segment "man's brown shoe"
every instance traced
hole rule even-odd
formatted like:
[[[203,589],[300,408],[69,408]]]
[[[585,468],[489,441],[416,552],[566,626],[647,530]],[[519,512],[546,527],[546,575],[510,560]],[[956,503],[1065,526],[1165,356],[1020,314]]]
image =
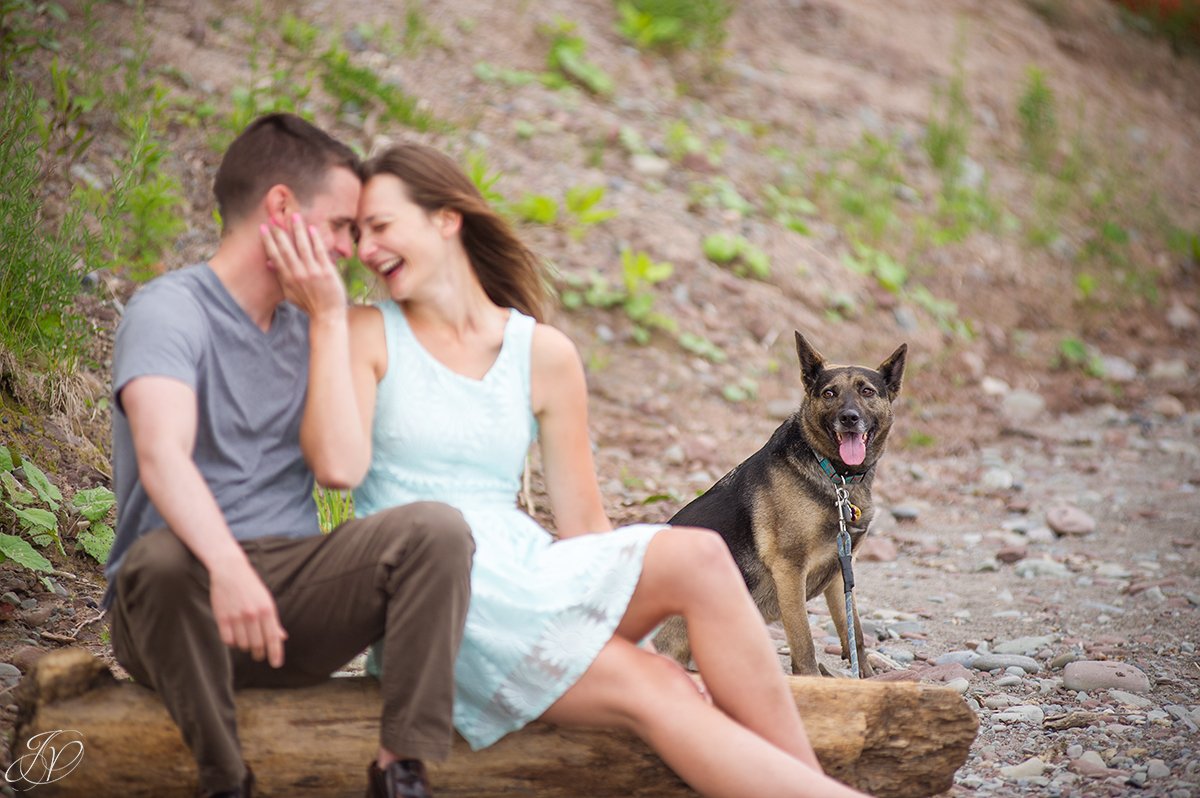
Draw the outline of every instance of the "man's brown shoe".
[[[433,798],[424,765],[420,760],[408,759],[394,761],[384,769],[379,768],[376,762],[371,762],[368,772],[369,780],[366,798]]]

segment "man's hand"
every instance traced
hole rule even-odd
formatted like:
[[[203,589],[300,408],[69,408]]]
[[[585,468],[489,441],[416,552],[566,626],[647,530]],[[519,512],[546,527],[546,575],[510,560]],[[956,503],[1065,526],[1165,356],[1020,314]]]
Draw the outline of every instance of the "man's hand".
[[[271,667],[278,668],[284,664],[284,645],[287,635],[281,624],[274,599],[257,573],[245,559],[245,557],[210,571],[210,600],[222,640],[227,645],[249,652],[255,661],[267,660]]]
[[[340,274],[323,245],[316,228],[306,225],[299,214],[292,214],[290,231],[271,225],[260,225],[260,233],[268,259],[268,265],[276,272],[286,298],[301,309],[313,320],[322,319],[331,314],[346,314],[347,296]]]

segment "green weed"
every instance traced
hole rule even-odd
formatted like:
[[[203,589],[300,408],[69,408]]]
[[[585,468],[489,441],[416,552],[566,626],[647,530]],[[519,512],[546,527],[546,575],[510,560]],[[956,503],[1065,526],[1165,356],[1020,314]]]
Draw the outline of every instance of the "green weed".
[[[23,60],[26,55],[40,49],[58,53],[61,46],[55,34],[55,27],[67,21],[67,14],[58,2],[35,2],[31,0],[0,0],[0,74],[6,74],[11,66]]]
[[[339,102],[342,110],[364,112],[371,108],[379,108],[384,119],[419,131],[444,130],[449,126],[421,107],[418,99],[408,94],[398,86],[384,81],[372,70],[352,64],[349,53],[336,45],[329,48],[320,58],[323,68],[321,75],[322,83],[327,92]]]
[[[348,491],[342,491],[327,489],[315,485],[313,496],[317,506],[319,525],[322,532],[327,534],[346,521],[354,518],[354,508],[353,495]]]
[[[512,207],[513,211],[521,220],[543,225],[552,225],[557,222],[559,214],[558,202],[549,196],[537,194],[527,193],[515,202]]]
[[[943,176],[944,181],[957,182],[962,166],[962,160],[966,154],[971,121],[971,112],[965,89],[965,71],[963,65],[964,38],[956,48],[953,65],[953,72],[947,84],[934,90],[934,101],[924,140],[924,146],[931,163]]]
[[[1063,368],[1076,368],[1093,377],[1102,378],[1106,375],[1102,358],[1096,350],[1077,338],[1068,337],[1060,340],[1058,355],[1058,367]]]
[[[33,547],[44,548],[53,543],[65,557],[66,551],[63,542],[64,532],[75,533],[76,551],[81,550],[102,564],[106,561],[115,535],[110,524],[116,501],[111,491],[103,487],[77,491],[68,503],[46,474],[31,461],[17,457],[6,446],[0,446],[0,479],[6,499],[0,512],[0,528],[15,530],[21,534],[0,533],[0,563],[9,560],[36,573],[51,573],[54,569],[49,560]]]
[[[854,243],[854,256],[848,254],[843,256],[843,263],[854,271],[874,278],[881,287],[894,294],[899,294],[909,279],[908,269],[887,253],[864,244]]]
[[[569,220],[569,235],[578,240],[593,226],[616,216],[617,211],[599,207],[606,192],[605,186],[573,186],[567,190],[564,200],[564,206]]]
[[[581,86],[591,93],[599,95],[611,95],[614,89],[614,82],[602,69],[586,59],[586,41],[575,33],[577,26],[573,23],[559,18],[553,26],[542,26],[539,31],[551,40],[546,62],[550,72]]]
[[[714,363],[723,363],[727,361],[728,357],[724,350],[702,335],[688,332],[681,332],[677,338],[678,343],[684,350],[701,357]]]
[[[37,371],[73,372],[83,345],[85,323],[72,307],[82,276],[80,261],[98,252],[99,240],[86,227],[83,208],[77,203],[70,203],[65,215],[56,226],[44,217],[42,154],[40,146],[37,103],[31,87],[21,86],[9,75],[0,86],[0,183],[5,189],[0,194],[0,310],[0,347],[20,362]]]
[[[632,323],[632,337],[640,344],[648,343],[654,328],[674,333],[677,327],[675,320],[656,311],[654,286],[668,279],[674,271],[674,265],[668,262],[656,262],[646,253],[626,249],[621,252],[621,285],[613,286],[603,275],[593,271],[586,279],[573,275],[563,275],[567,287],[559,296],[564,307],[573,311],[586,305],[603,309],[621,308]]]
[[[1027,68],[1025,85],[1017,108],[1025,157],[1035,170],[1044,171],[1049,168],[1050,161],[1057,147],[1058,132],[1054,93],[1046,81],[1044,71],[1034,66]]]
[[[732,403],[740,403],[752,400],[757,398],[759,387],[757,381],[750,377],[744,376],[734,382],[725,385],[722,389],[721,393],[724,399]]]
[[[763,190],[763,204],[764,212],[779,224],[796,233],[807,236],[813,234],[806,219],[817,216],[820,209],[810,200],[802,195],[794,195],[775,185],[767,184]]]
[[[489,204],[498,209],[502,208],[505,203],[504,197],[495,187],[503,175],[498,171],[493,171],[487,161],[486,155],[479,151],[473,151],[466,157],[466,172],[480,193]]]
[[[771,267],[769,259],[763,251],[749,242],[744,236],[725,233],[715,233],[705,238],[702,244],[702,249],[706,257],[717,265],[730,265],[736,275],[743,277],[748,275],[764,281],[770,277]]]
[[[712,59],[719,58],[727,33],[726,24],[734,6],[725,0],[621,0],[615,4],[618,14],[617,31],[640,49],[670,51],[684,49],[698,51]]]

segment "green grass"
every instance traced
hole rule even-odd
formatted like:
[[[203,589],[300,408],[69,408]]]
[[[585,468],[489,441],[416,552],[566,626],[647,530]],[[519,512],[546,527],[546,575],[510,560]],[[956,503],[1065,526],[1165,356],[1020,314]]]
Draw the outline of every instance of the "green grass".
[[[97,252],[100,242],[87,228],[82,205],[70,202],[66,214],[56,222],[48,217],[43,202],[44,175],[37,100],[31,87],[19,85],[9,74],[0,84],[0,184],[6,189],[0,193],[0,310],[0,347],[19,363],[33,370],[72,372],[76,368],[83,348],[87,327],[73,305],[77,293],[81,290],[81,254],[86,259]]]
[[[653,50],[670,53],[685,50],[696,52],[710,65],[720,62],[727,33],[727,22],[735,6],[726,0],[620,0],[615,5],[617,16],[616,28],[620,34],[640,49]]]
[[[1036,171],[1046,171],[1058,145],[1058,127],[1055,97],[1043,71],[1035,66],[1027,68],[1025,84],[1017,108],[1025,158]]]

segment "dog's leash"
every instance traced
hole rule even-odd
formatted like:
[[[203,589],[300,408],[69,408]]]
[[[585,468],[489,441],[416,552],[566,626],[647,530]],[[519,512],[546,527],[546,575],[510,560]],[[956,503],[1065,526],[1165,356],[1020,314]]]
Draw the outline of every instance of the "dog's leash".
[[[851,667],[854,678],[861,678],[861,673],[857,650],[853,593],[854,581],[852,566],[852,543],[847,527],[847,523],[856,520],[858,510],[850,501],[849,494],[846,488],[847,481],[844,476],[837,474],[840,484],[834,484],[837,497],[836,503],[839,526],[837,541],[838,556],[844,585],[847,637],[849,646]]]

